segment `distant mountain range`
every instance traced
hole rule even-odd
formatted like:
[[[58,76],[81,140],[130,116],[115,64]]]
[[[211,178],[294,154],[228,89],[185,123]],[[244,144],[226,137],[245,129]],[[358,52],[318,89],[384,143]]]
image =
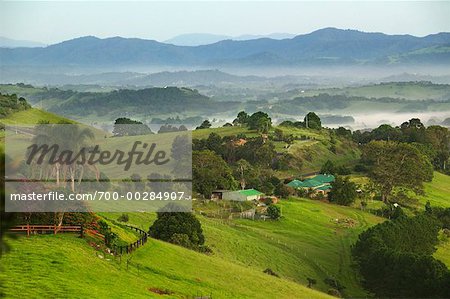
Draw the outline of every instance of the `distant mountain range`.
[[[31,41],[25,40],[17,40],[4,37],[0,37],[0,47],[7,48],[29,47],[42,47],[46,46],[45,44],[38,42]]]
[[[266,38],[239,41],[227,40],[207,45],[197,46],[178,46],[150,40],[117,37],[102,39],[91,36],[74,39],[46,47],[38,48],[0,48],[0,62],[2,66],[84,66],[88,67],[159,66],[197,66],[219,67],[223,66],[250,67],[262,66],[267,67],[292,66],[341,65],[371,64],[376,65],[423,64],[450,65],[450,33],[441,33],[420,37],[408,35],[388,35],[381,33],[369,33],[352,30],[344,30],[332,28],[326,28],[289,39],[278,40]]]
[[[190,34],[185,34],[179,35],[165,41],[163,42],[166,43],[181,46],[194,46],[205,45],[214,43],[225,40],[250,40],[262,38],[269,38],[278,40],[281,39],[286,39],[295,37],[295,34],[283,33],[274,33],[266,35],[243,35],[234,37],[226,35],[219,35],[203,33],[192,33]]]

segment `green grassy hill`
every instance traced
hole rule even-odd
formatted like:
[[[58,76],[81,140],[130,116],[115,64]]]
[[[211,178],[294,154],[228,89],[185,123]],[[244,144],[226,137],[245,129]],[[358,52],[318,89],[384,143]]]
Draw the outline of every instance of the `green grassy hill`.
[[[438,172],[434,172],[434,174],[432,182],[428,182],[424,183],[425,189],[425,195],[420,197],[420,201],[423,205],[429,200],[432,206],[450,207],[450,176]]]
[[[0,118],[0,123],[13,126],[16,125],[29,125],[36,124],[41,121],[47,121],[50,123],[57,123],[61,121],[68,122],[73,122],[73,121],[55,114],[42,110],[34,108],[29,109],[13,113],[3,118]],[[2,130],[0,130],[0,151],[3,151],[4,143],[4,137],[5,132]]]
[[[362,231],[385,220],[354,207],[344,207],[313,200],[293,198],[279,202],[283,216],[279,221],[256,221],[252,220],[206,217],[225,207],[214,202],[208,203],[194,202],[194,210],[202,225],[207,245],[212,249],[213,255],[199,253],[156,240],[152,240],[132,254],[121,258],[111,256],[99,257],[100,253],[87,242],[72,235],[56,235],[23,237],[10,241],[13,250],[1,258],[0,280],[4,283],[3,292],[13,298],[55,297],[84,298],[162,297],[158,292],[168,290],[164,298],[186,298],[205,296],[216,298],[325,298],[330,287],[323,282],[327,278],[336,278],[345,288],[343,294],[347,297],[366,297],[370,295],[363,289],[351,259],[350,248]],[[312,139],[298,140],[289,148],[285,148],[282,142],[276,142],[277,152],[287,151],[304,159],[304,171],[318,170],[327,158],[347,165],[359,157],[359,150],[342,140],[336,140],[336,154],[330,149],[331,137],[327,131],[316,131],[293,128],[281,128],[286,134],[305,135]],[[434,205],[449,206],[450,177],[435,172],[434,180],[425,186],[427,195],[419,200],[422,205],[428,200]],[[10,115],[4,120],[8,123],[27,121],[32,124],[43,119],[56,122],[63,118],[35,109],[30,109]],[[124,242],[132,242],[136,236],[133,232],[122,228],[116,220],[121,213],[97,213],[104,218]],[[244,133],[249,137],[258,136],[256,132],[234,127],[228,128],[198,130],[193,132],[193,138],[206,138],[212,131],[223,136]],[[155,213],[129,213],[129,223],[147,230],[155,218]],[[435,255],[450,267],[449,242],[441,242]],[[306,287],[308,277],[316,280],[315,291]],[[279,278],[262,273],[268,267],[278,274]],[[280,172],[280,177],[293,174]],[[357,177],[360,182],[365,181],[365,177]],[[127,257],[131,263],[127,270]]]
[[[287,152],[304,163],[300,173],[307,173],[319,171],[324,163],[328,160],[330,160],[339,165],[344,165],[351,166],[359,160],[360,156],[360,150],[354,143],[344,139],[336,138],[332,139],[328,130],[314,130],[302,128],[278,126],[274,128],[268,133],[273,135],[275,128],[281,129],[284,135],[292,134],[299,139],[303,136],[309,138],[303,140],[294,140],[293,144],[288,147],[286,143],[281,141],[273,141],[275,149],[278,153],[283,153]],[[256,131],[250,130],[245,127],[223,127],[221,128],[214,128],[195,130],[192,133],[192,139],[202,139],[207,138],[212,133],[216,133],[222,137],[234,135],[243,134],[248,138],[260,136]],[[282,178],[286,177],[299,176],[298,171],[282,171],[277,173]]]
[[[11,243],[13,250],[2,258],[2,269],[0,276],[4,284],[3,290],[7,298],[162,298],[154,291],[167,290],[170,294],[163,298],[191,298],[195,296],[211,296],[215,298],[327,298],[327,295],[287,280],[274,277],[255,270],[231,263],[217,257],[212,257],[153,239],[134,253],[127,271],[126,256],[120,261],[111,256],[100,258],[98,253],[83,240],[74,236],[48,235],[46,236],[21,237]]]
[[[350,246],[356,239],[359,233],[382,220],[376,216],[351,208],[338,206],[305,199],[293,199],[279,203],[283,214],[281,221],[261,221],[243,220],[225,221],[201,217],[207,241],[216,255],[233,262],[260,270],[270,268],[281,276],[306,285],[308,277],[317,279],[317,289],[327,292],[330,287],[324,284],[324,279],[328,277],[336,278],[346,287],[344,294],[350,297],[363,297],[367,295],[360,285],[357,277],[351,267],[350,252]],[[339,222],[349,220],[354,224],[348,226],[336,223],[337,218]]]
[[[21,124],[36,124],[40,121],[47,121],[51,123],[57,123],[61,121],[69,122],[73,122],[73,121],[53,113],[38,109],[34,108],[14,113],[4,118],[0,118],[0,122],[10,125]]]
[[[307,277],[317,279],[316,289],[326,292],[330,288],[322,281],[328,277],[335,277],[346,287],[344,295],[354,297],[362,297],[367,295],[358,282],[358,277],[351,268],[350,246],[356,239],[357,235],[368,227],[381,221],[378,217],[352,208],[342,207],[304,199],[292,199],[281,203],[284,218],[279,221],[223,220],[198,216],[204,229],[207,244],[215,252],[209,256],[159,241],[153,240],[131,255],[132,266],[126,271],[125,255],[121,262],[109,256],[110,261],[97,257],[97,253],[85,241],[72,236],[37,236],[29,238],[21,237],[11,243],[13,250],[2,259],[5,294],[41,294],[47,296],[77,293],[81,297],[88,295],[103,298],[111,291],[119,297],[125,293],[139,297],[154,295],[148,288],[168,289],[173,292],[172,297],[193,296],[197,294],[211,295],[215,298],[320,298],[326,295],[305,288]],[[145,228],[151,224],[155,216],[151,213],[130,213],[129,223]],[[99,213],[113,224],[119,214],[109,213]],[[336,219],[350,219],[355,223],[350,226],[335,223]],[[281,277],[276,278],[263,273],[269,267]],[[22,280],[35,275],[40,277],[39,281]],[[114,231],[121,232],[122,228],[113,225]],[[196,206],[197,213],[202,210],[202,206]],[[78,276],[84,279],[70,279]],[[121,237],[127,234],[122,232]]]
[[[337,279],[346,287],[344,294],[350,297],[363,297],[368,295],[359,284],[359,278],[353,270],[350,255],[350,245],[355,242],[358,234],[373,225],[383,221],[383,219],[368,213],[352,208],[323,203],[319,201],[294,198],[280,203],[283,215],[281,221],[259,221],[240,219],[233,220],[207,217],[200,214],[213,215],[224,207],[213,202],[207,204],[195,203],[194,208],[203,228],[207,245],[212,248],[214,256],[228,262],[261,272],[269,267],[283,278],[303,285],[307,285],[307,278],[317,279],[316,289],[326,292],[330,287],[324,283],[324,279],[328,277]],[[130,218],[129,222],[143,229],[147,229],[155,219],[155,215],[151,213],[129,213]],[[99,213],[110,220],[118,219],[120,213]],[[347,220],[351,224],[342,224]]]

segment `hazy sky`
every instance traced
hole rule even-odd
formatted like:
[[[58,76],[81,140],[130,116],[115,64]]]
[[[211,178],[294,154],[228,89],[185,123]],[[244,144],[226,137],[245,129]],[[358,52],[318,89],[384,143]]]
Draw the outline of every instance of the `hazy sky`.
[[[203,1],[199,2],[182,1],[178,2],[171,1],[161,2],[152,1],[130,2],[105,1],[101,2],[65,2],[59,1],[45,2],[0,1],[0,36],[42,42],[50,44],[80,36],[93,35],[100,37],[120,36],[164,40],[183,33],[215,33],[235,36],[245,34],[265,34],[277,32],[303,34],[325,27],[347,28],[373,32],[382,32],[392,34],[410,34],[420,36],[445,31],[450,32],[450,2],[411,2],[407,1],[397,2],[358,2],[354,1],[340,2],[302,2],[298,1],[284,2]]]

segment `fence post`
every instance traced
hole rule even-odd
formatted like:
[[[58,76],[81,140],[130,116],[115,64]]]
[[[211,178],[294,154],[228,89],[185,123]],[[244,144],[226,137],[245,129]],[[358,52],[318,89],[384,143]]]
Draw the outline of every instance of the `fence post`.
[[[84,236],[83,225],[80,225],[80,237],[83,238]]]
[[[30,226],[28,222],[27,227],[27,237],[31,236],[30,235]]]

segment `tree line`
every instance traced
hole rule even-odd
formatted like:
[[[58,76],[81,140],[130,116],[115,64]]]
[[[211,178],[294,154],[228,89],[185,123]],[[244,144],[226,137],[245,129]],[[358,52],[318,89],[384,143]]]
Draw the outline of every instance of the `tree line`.
[[[361,273],[364,279],[363,283],[368,290],[374,293],[376,297],[387,298],[450,298],[450,272],[446,265],[433,257],[438,241],[438,234],[441,229],[450,229],[450,209],[435,208],[435,210],[428,209],[425,213],[412,217],[401,216],[396,219],[379,224],[362,233],[352,250],[353,255],[358,264]]]

